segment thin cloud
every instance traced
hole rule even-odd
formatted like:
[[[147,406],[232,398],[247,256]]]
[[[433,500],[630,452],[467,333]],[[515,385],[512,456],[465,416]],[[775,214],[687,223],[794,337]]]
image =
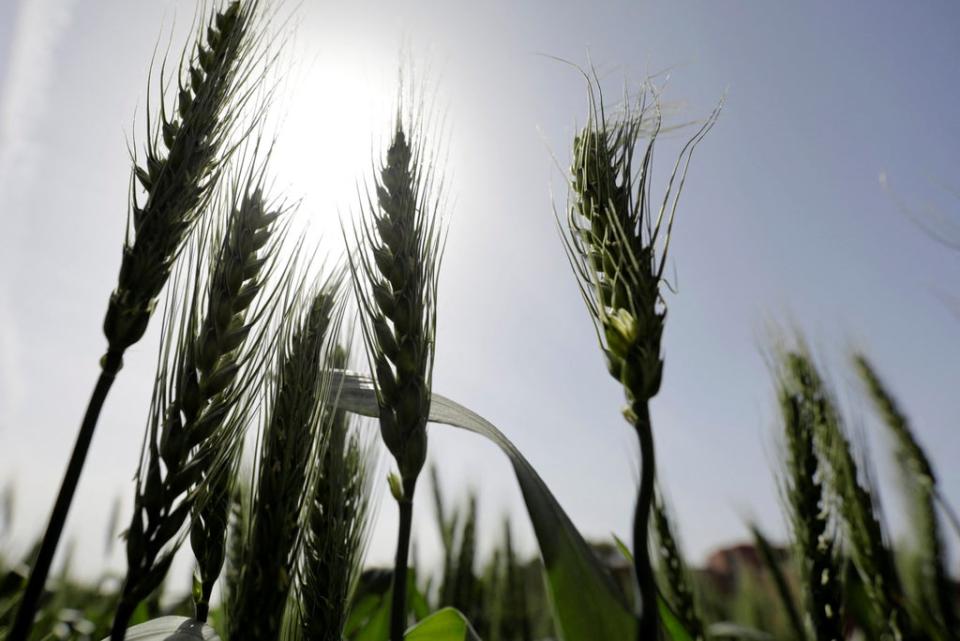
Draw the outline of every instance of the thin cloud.
[[[0,210],[8,212],[3,219],[9,245],[0,255],[0,267],[4,273],[10,274],[9,263],[20,234],[20,227],[15,213],[31,191],[37,174],[39,153],[35,138],[45,114],[49,89],[54,76],[57,46],[73,18],[76,0],[21,0],[16,10],[12,38],[3,85],[0,89]],[[19,335],[9,290],[10,284],[3,282],[0,286],[0,431],[12,423],[23,395],[23,389],[20,373]]]

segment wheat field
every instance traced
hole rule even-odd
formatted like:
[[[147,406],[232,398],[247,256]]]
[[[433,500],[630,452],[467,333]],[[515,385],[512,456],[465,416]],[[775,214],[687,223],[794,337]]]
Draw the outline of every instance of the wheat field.
[[[739,149],[712,150],[737,102],[719,90],[699,112],[675,98],[668,74],[614,75],[593,63],[537,54],[572,79],[562,148],[541,151],[560,179],[527,214],[548,230],[555,277],[565,282],[568,314],[539,315],[491,298],[469,279],[444,287],[448,266],[475,249],[487,229],[460,215],[462,180],[508,200],[497,184],[473,178],[474,163],[459,167],[442,72],[433,76],[412,53],[393,54],[397,71],[366,137],[343,144],[366,151],[363,162],[337,162],[316,173],[350,172],[349,203],[311,227],[310,200],[294,192],[286,178],[335,150],[332,137],[319,137],[293,162],[284,141],[307,137],[299,114],[283,101],[305,78],[287,66],[300,54],[297,6],[265,0],[219,0],[201,5],[181,41],[156,47],[129,150],[126,216],[111,216],[115,274],[103,287],[96,377],[64,465],[43,475],[62,480],[42,507],[46,524],[26,548],[9,543],[21,488],[7,484],[0,513],[0,636],[11,641],[59,639],[319,639],[333,641],[610,641],[783,640],[954,641],[960,638],[960,592],[954,558],[960,522],[951,502],[953,453],[930,448],[923,402],[897,390],[902,373],[888,370],[862,341],[827,349],[803,330],[804,313],[770,331],[758,350],[766,381],[768,461],[718,456],[721,475],[768,464],[754,480],[778,506],[782,527],[769,535],[767,520],[740,518],[747,541],[694,562],[685,543],[730,506],[711,501],[702,521],[680,518],[691,484],[711,485],[711,467],[697,464],[710,442],[690,436],[697,452],[675,455],[679,415],[661,408],[714,402],[741,366],[735,362],[704,375],[676,343],[705,346],[709,327],[692,336],[679,277],[704,232],[703,195],[689,194]],[[69,543],[68,515],[93,522],[78,492],[104,466],[97,432],[110,432],[114,402],[124,406],[123,424],[140,442],[137,457],[112,456],[129,479],[107,523],[95,523],[120,567],[75,574],[70,562],[95,556]],[[481,377],[521,397],[529,417],[548,427],[579,394],[604,407],[593,416],[567,411],[581,434],[634,464],[629,483],[600,484],[609,461],[567,455],[559,435],[504,423],[496,394],[476,394],[471,383]],[[491,349],[515,323],[531,334],[577,338],[524,348],[505,335],[510,368],[475,366],[450,343],[467,316],[475,350]],[[447,479],[455,463],[446,440],[467,433],[466,456],[496,457],[489,484],[465,490]],[[470,276],[507,280],[543,277],[532,245],[521,259],[490,254]],[[511,249],[528,220],[497,218],[497,247]],[[922,217],[918,235],[950,249],[949,227]],[[570,510],[584,504],[614,505],[616,528]],[[511,487],[513,509],[485,510],[496,482]],[[554,296],[547,284],[522,292],[535,306]],[[877,461],[890,459],[895,475],[878,482]],[[745,306],[734,282],[722,292],[732,306]],[[461,378],[444,378],[443,367],[462,359]],[[702,401],[687,395],[692,384],[701,384]],[[891,490],[906,510],[889,510]],[[149,392],[134,404],[131,384]]]

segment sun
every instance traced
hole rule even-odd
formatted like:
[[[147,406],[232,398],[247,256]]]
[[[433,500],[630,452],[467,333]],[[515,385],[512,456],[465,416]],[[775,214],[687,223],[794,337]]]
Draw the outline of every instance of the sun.
[[[383,142],[389,139],[391,121],[396,105],[396,83],[380,62],[369,58],[350,61],[348,52],[326,51],[313,62],[297,64],[278,85],[277,95],[271,108],[274,112],[275,145],[270,164],[276,190],[288,200],[299,202],[292,224],[294,232],[305,231],[308,243],[320,243],[321,254],[339,254],[343,248],[341,221],[349,226],[360,211],[360,199],[383,152]]]

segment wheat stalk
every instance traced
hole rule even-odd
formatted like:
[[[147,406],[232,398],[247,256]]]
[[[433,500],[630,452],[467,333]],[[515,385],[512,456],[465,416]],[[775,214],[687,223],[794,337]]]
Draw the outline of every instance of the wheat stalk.
[[[623,113],[608,117],[598,85],[589,82],[589,113],[587,123],[574,140],[571,185],[572,198],[564,238],[567,251],[612,375],[623,387],[629,404],[624,415],[637,432],[641,458],[641,475],[634,517],[634,559],[642,607],[638,628],[638,639],[656,639],[658,625],[656,589],[648,551],[648,522],[653,496],[655,461],[648,403],[659,391],[662,374],[661,340],[666,316],[660,290],[675,213],[693,151],[716,121],[719,106],[681,150],[658,210],[651,210],[650,177],[654,147],[661,125],[659,101],[647,86],[635,105],[626,105]],[[633,163],[643,138],[647,138],[638,170]]]
[[[117,288],[111,294],[103,326],[109,349],[101,360],[101,373],[91,396],[43,541],[9,637],[10,641],[25,641],[31,627],[36,609],[67,515],[103,403],[120,368],[125,350],[143,336],[158,296],[168,278],[174,262],[211,189],[224,158],[223,145],[250,94],[241,89],[253,76],[256,0],[241,3],[235,0],[212,16],[206,30],[206,42],[198,44],[178,82],[179,94],[175,113],[167,114],[161,101],[158,132],[164,144],[160,146],[156,131],[149,135],[144,163],[134,163],[134,175],[146,194],[142,204],[131,185],[131,204]]]
[[[249,95],[242,82],[251,72],[251,50],[255,36],[255,11],[258,3],[234,0],[210,19],[204,43],[200,43],[185,72],[178,80],[178,93],[175,111],[169,114],[161,100],[158,132],[148,137],[145,159],[134,164],[134,176],[146,195],[141,200],[131,188],[130,218],[117,286],[111,296],[103,327],[109,346],[107,360],[142,338],[159,293],[186,238],[209,198],[226,156],[223,151]]]
[[[468,497],[465,514],[459,537],[459,550],[456,561],[451,605],[468,615],[477,610],[477,603],[480,589],[474,572],[477,544],[476,536],[477,528],[477,496],[471,492]]]
[[[841,573],[837,562],[838,550],[830,531],[830,511],[822,489],[823,467],[815,447],[816,429],[824,400],[813,365],[806,356],[798,353],[785,354],[779,384],[779,402],[786,440],[786,460],[787,476],[784,481],[798,564],[800,569],[812,636],[817,641],[840,641],[843,637]]]
[[[505,595],[505,585],[506,569],[502,550],[496,547],[484,573],[482,584],[485,588],[486,598],[484,613],[486,618],[487,632],[486,637],[488,641],[503,641],[505,624],[504,617],[506,600]],[[473,621],[473,625],[477,625],[477,621]]]
[[[895,439],[897,451],[896,457],[907,493],[907,499],[919,537],[921,568],[922,575],[918,593],[930,622],[935,622],[946,639],[957,639],[960,629],[954,588],[947,572],[936,507],[937,481],[929,460],[913,433],[909,421],[867,358],[860,353],[854,356],[855,365],[874,405]]]
[[[259,459],[250,510],[248,531],[244,533],[243,553],[238,584],[230,602],[229,639],[277,639],[283,626],[288,597],[296,579],[305,519],[317,461],[326,445],[322,440],[325,430],[320,425],[330,388],[326,372],[332,337],[337,336],[341,315],[340,276],[336,273],[321,284],[300,313],[290,315],[281,331],[268,396],[259,448]]]
[[[441,250],[437,211],[438,205],[431,164],[424,154],[423,126],[413,120],[405,125],[398,113],[392,139],[374,187],[363,204],[365,216],[353,233],[360,249],[351,260],[354,285],[361,312],[363,333],[372,368],[379,407],[380,435],[399,466],[399,482],[393,485],[400,513],[390,630],[392,641],[401,641],[406,625],[406,579],[414,490],[427,453],[426,422],[429,415],[436,326],[436,301],[438,266]]]
[[[799,610],[796,603],[778,554],[773,546],[756,523],[749,525],[755,545],[771,575],[783,606],[794,638],[799,641],[806,637],[806,630]]]
[[[298,592],[300,622],[304,638],[319,641],[341,641],[350,611],[350,599],[359,576],[363,550],[369,525],[372,457],[370,449],[353,430],[354,415],[336,409],[330,421],[326,447],[320,458],[316,481],[312,493],[303,545],[303,564]],[[346,352],[337,351],[328,369],[344,369],[347,361]]]
[[[832,496],[835,508],[843,524],[845,538],[851,549],[852,560],[862,580],[877,621],[881,621],[886,634],[898,641],[912,638],[911,625],[904,603],[904,595],[891,551],[886,543],[876,507],[869,486],[861,482],[858,467],[850,442],[845,433],[841,417],[816,368],[805,355],[796,355],[796,366],[802,374],[814,426],[814,441],[819,457],[823,461],[824,485]]]
[[[113,639],[122,639],[130,616],[138,603],[152,591],[165,574],[180,541],[176,540],[184,523],[193,514],[191,542],[200,564],[198,618],[205,621],[212,588],[223,562],[230,479],[237,464],[243,432],[249,420],[264,358],[270,346],[269,328],[265,323],[254,333],[254,324],[274,309],[280,288],[266,285],[273,271],[279,266],[275,259],[285,233],[274,229],[283,207],[270,205],[263,197],[263,172],[249,173],[241,189],[239,181],[225,199],[230,210],[220,238],[211,240],[212,247],[207,251],[210,275],[204,286],[195,285],[187,294],[188,303],[178,320],[176,306],[170,307],[169,332],[161,348],[161,364],[156,383],[143,460],[138,475],[133,518],[127,533],[128,570],[114,620]]]

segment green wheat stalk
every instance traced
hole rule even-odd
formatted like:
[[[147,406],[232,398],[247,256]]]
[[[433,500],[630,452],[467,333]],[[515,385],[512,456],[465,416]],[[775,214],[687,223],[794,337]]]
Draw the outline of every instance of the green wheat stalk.
[[[476,610],[479,588],[474,571],[477,552],[477,496],[472,492],[468,497],[465,515],[459,537],[459,549],[455,566],[452,606],[469,616]]]
[[[773,546],[756,523],[750,525],[749,527],[756,547],[773,579],[779,597],[783,605],[795,639],[800,640],[806,638],[806,631],[803,621],[791,590],[784,570]]]
[[[328,442],[320,460],[307,518],[303,544],[303,558],[298,589],[299,619],[304,638],[319,641],[341,641],[350,611],[350,600],[359,577],[364,545],[368,531],[371,503],[372,457],[370,447],[353,431],[354,415],[336,409],[329,424]],[[328,369],[345,369],[347,359],[343,350],[336,352]]]
[[[197,601],[197,619],[206,620],[211,590],[222,565],[230,484],[253,405],[253,393],[259,385],[264,356],[270,347],[268,326],[262,323],[256,332],[255,323],[274,309],[280,288],[268,285],[285,232],[275,224],[283,209],[264,200],[262,170],[252,170],[225,195],[225,206],[230,207],[222,233],[197,257],[197,272],[207,260],[210,274],[205,284],[186,289],[187,304],[181,313],[171,304],[163,346],[135,498],[134,514],[126,536],[128,569],[114,620],[112,638],[121,640],[136,605],[150,594],[166,573],[180,542],[178,536],[192,514],[191,542],[198,559],[200,576]]]
[[[861,578],[876,619],[890,637],[898,641],[912,639],[912,627],[904,602],[904,595],[892,552],[886,543],[878,511],[869,485],[862,482],[851,444],[845,433],[841,417],[817,370],[807,357],[798,354],[796,358],[798,371],[802,373],[815,425],[814,439],[818,455],[824,463],[825,486],[831,495],[837,513],[843,525],[844,538],[849,546],[853,562]]]
[[[651,170],[655,143],[661,127],[659,100],[647,86],[635,104],[612,116],[607,114],[599,86],[589,83],[589,108],[587,124],[574,139],[570,189],[572,194],[564,237],[566,249],[607,361],[609,373],[622,385],[629,405],[623,413],[638,435],[641,460],[641,474],[634,517],[634,560],[642,607],[637,633],[640,640],[656,639],[658,627],[656,588],[648,551],[648,523],[654,490],[655,460],[648,402],[658,393],[662,376],[661,340],[666,312],[660,290],[676,211],[693,151],[717,120],[719,105],[680,152],[657,211],[651,207]]]
[[[503,641],[505,624],[504,619],[506,599],[504,597],[505,579],[506,569],[502,549],[495,549],[484,573],[483,584],[486,589],[486,596],[484,614],[488,630],[487,641]]]
[[[133,174],[143,190],[143,198],[138,198],[136,185],[132,183],[127,228],[117,285],[110,297],[103,328],[109,346],[101,362],[101,371],[87,409],[36,561],[8,639],[12,641],[25,641],[32,626],[36,609],[70,506],[103,403],[122,364],[123,353],[143,336],[163,285],[167,281],[174,262],[210,194],[226,154],[224,147],[256,82],[257,0],[232,1],[213,14],[207,25],[204,41],[197,44],[194,55],[184,55],[184,71],[177,78],[178,94],[176,110],[167,114],[162,98],[156,130],[149,121],[146,156],[142,162],[135,161]]]
[[[400,514],[390,626],[390,641],[401,641],[406,627],[406,582],[414,491],[427,454],[426,425],[430,407],[435,338],[438,265],[442,251],[438,217],[438,198],[431,161],[425,156],[422,123],[411,119],[405,124],[398,111],[392,139],[374,185],[362,205],[365,214],[353,232],[359,249],[351,259],[354,287],[360,307],[364,340],[372,369],[378,404],[381,437],[398,464],[399,478],[391,486]]]
[[[784,484],[790,519],[812,637],[817,641],[839,641],[843,640],[842,577],[838,562],[838,547],[831,533],[829,505],[824,495],[822,464],[815,447],[816,431],[824,399],[819,380],[811,362],[805,355],[795,352],[784,355],[780,376],[778,397],[785,435],[787,472]]]
[[[453,600],[454,550],[456,532],[458,528],[459,514],[455,508],[452,513],[448,513],[439,477],[438,467],[433,464],[430,468],[432,495],[435,514],[443,548],[443,563],[438,596],[438,601],[441,606],[451,604]]]
[[[282,630],[289,596],[296,580],[302,540],[318,460],[325,447],[322,408],[331,392],[326,367],[342,315],[339,273],[322,282],[301,312],[289,314],[282,329],[266,401],[265,416],[259,447],[257,470],[242,558],[239,581],[229,607],[229,637],[232,641],[276,639]]]
[[[947,571],[936,506],[937,482],[933,469],[922,447],[914,436],[909,421],[865,355],[857,354],[854,358],[855,365],[874,405],[896,442],[896,459],[900,468],[915,529],[919,537],[921,580],[918,591],[926,616],[939,627],[945,639],[960,639],[960,620],[957,615],[955,590]]]

